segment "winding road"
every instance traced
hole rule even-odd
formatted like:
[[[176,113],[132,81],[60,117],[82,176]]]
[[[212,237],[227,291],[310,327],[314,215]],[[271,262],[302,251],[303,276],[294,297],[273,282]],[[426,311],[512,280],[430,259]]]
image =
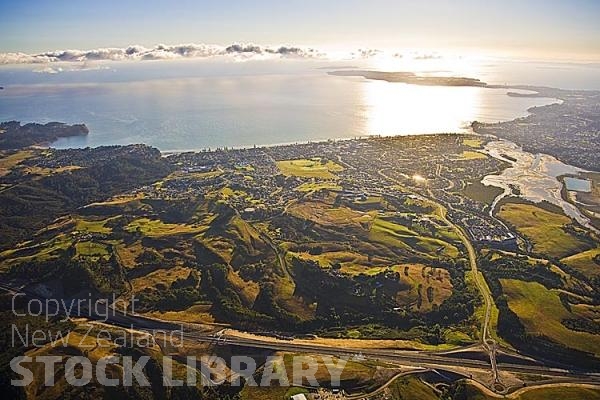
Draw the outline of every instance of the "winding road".
[[[492,309],[494,305],[492,296],[483,277],[479,272],[477,264],[477,255],[474,248],[463,229],[450,221],[447,217],[447,209],[441,204],[436,201],[429,192],[429,197],[419,193],[412,193],[415,195],[434,205],[437,209],[436,215],[448,226],[453,229],[467,250],[471,272],[475,283],[484,301],[485,308],[484,317],[481,326],[481,343],[489,356],[495,385],[501,385],[498,371],[498,367],[496,359],[496,354],[498,347],[497,343],[492,337],[490,333],[491,329],[491,321]],[[384,173],[382,170],[378,171],[380,176],[397,184],[403,186],[400,182]]]

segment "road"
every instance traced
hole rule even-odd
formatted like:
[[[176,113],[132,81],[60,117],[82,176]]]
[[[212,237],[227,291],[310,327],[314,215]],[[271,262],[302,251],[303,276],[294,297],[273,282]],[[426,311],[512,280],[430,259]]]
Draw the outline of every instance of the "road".
[[[481,329],[481,341],[489,356],[495,383],[500,383],[496,358],[496,354],[498,346],[495,340],[491,337],[490,330],[492,308],[494,305],[493,300],[486,283],[483,280],[483,276],[479,273],[477,263],[477,256],[475,251],[467,236],[461,228],[452,223],[447,219],[445,214],[446,210],[442,206],[438,204],[441,219],[449,226],[451,226],[456,233],[467,250],[471,272],[474,280],[479,291],[484,300],[485,307],[484,320]]]
[[[481,328],[481,342],[484,348],[488,353],[495,384],[500,384],[496,354],[498,346],[496,342],[490,335],[490,325],[492,309],[494,303],[486,283],[481,281],[483,278],[479,272],[477,264],[477,255],[474,248],[462,228],[451,222],[447,217],[447,211],[445,207],[436,201],[429,192],[429,197],[419,193],[413,193],[416,195],[423,198],[437,208],[437,215],[445,224],[453,229],[467,250],[471,272],[476,285],[484,301],[485,308],[484,317]],[[381,170],[377,172],[383,177],[395,183],[401,185],[397,180],[387,175]]]
[[[187,326],[182,335],[184,339],[193,342],[202,342],[214,344],[299,353],[323,354],[332,356],[352,358],[358,353],[369,359],[378,360],[413,367],[453,371],[465,376],[461,371],[465,368],[482,371],[489,371],[489,363],[485,361],[461,357],[461,353],[456,353],[444,355],[420,351],[364,348],[354,348],[350,349],[340,346],[315,345],[268,338],[245,338],[229,335],[223,332],[216,335],[194,330]],[[105,319],[105,312],[100,315],[80,315],[92,319],[99,319],[103,323],[118,327],[137,330],[150,333],[159,330],[168,334],[177,331],[182,328],[173,323],[148,318],[134,314],[125,315],[116,310],[112,309]],[[596,374],[550,368],[540,365],[501,363],[497,367],[508,372],[536,374],[559,378],[566,382],[600,385],[600,374]],[[22,294],[30,298],[44,299],[35,294],[10,285],[5,283],[0,283],[0,289],[13,294]]]
[[[228,335],[224,332],[221,336],[220,344],[266,349],[296,353],[304,353],[325,354],[340,357],[352,357],[359,353],[367,358],[396,363],[408,366],[436,369],[469,368],[488,371],[490,364],[486,361],[459,357],[461,354],[443,355],[420,351],[381,349],[366,348],[362,349],[354,348],[350,349],[336,346],[301,344],[290,341],[263,339],[242,338]],[[500,363],[499,367],[508,372],[525,373],[530,373],[558,377],[569,377],[577,381],[593,382],[595,384],[600,384],[600,375],[583,373],[546,367],[539,365],[504,363]],[[217,342],[213,335],[199,334],[192,332],[185,332],[184,337],[199,341]]]

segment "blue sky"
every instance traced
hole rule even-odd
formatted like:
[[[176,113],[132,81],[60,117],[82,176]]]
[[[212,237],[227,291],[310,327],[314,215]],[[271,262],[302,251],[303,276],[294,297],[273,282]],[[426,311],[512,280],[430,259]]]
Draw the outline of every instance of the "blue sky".
[[[234,1],[175,1],[150,0],[90,1],[42,0],[36,1],[0,0],[0,52],[37,52],[61,49],[88,49],[100,47],[121,47],[133,44],[152,46],[157,44],[200,43],[229,44],[233,42],[319,46],[327,48],[356,47],[384,48],[470,49],[476,51],[546,55],[550,57],[573,54],[590,59],[600,59],[600,1],[588,0],[533,0],[527,1],[505,0],[477,1],[473,0],[435,1],[365,0],[325,1],[304,0]]]

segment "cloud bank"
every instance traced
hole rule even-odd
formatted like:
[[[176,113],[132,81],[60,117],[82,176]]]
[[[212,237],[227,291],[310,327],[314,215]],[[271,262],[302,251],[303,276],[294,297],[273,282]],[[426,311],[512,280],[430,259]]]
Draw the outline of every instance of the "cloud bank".
[[[236,44],[225,46],[204,44],[158,45],[152,48],[136,45],[129,46],[125,48],[103,48],[88,50],[61,50],[32,54],[19,52],[7,53],[0,53],[0,65],[11,64],[44,64],[56,62],[78,62],[101,61],[154,60],[197,58],[204,58],[228,55],[243,58],[275,56],[280,57],[313,58],[324,58],[324,54],[312,48],[293,47],[289,46],[272,47],[249,44]]]
[[[428,63],[445,58],[436,52],[429,52],[411,51],[399,52],[392,49],[364,48],[359,48],[355,50],[335,51],[331,53],[309,47],[289,46],[266,46],[249,43],[234,43],[228,46],[189,43],[189,44],[168,45],[160,44],[150,48],[139,45],[131,45],[123,48],[115,47],[100,48],[87,50],[57,50],[31,54],[20,52],[0,53],[0,66],[7,65],[31,65],[32,71],[41,74],[58,74],[62,73],[106,69],[114,69],[107,62],[159,60],[205,59],[220,57],[226,57],[235,61],[242,61],[260,59],[310,59],[322,61],[341,62],[357,60],[366,63],[377,63],[382,60],[386,63],[392,62],[399,71],[406,67],[397,64],[414,61],[421,63]]]

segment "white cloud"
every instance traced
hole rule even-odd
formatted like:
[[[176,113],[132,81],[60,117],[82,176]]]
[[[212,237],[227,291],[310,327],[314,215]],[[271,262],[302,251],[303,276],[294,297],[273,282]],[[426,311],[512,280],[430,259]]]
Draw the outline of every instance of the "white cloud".
[[[190,58],[203,58],[230,55],[236,57],[270,56],[308,58],[321,58],[326,56],[315,49],[286,46],[274,47],[262,46],[251,44],[240,44],[236,43],[226,47],[206,44],[157,45],[152,48],[148,48],[138,45],[132,45],[125,48],[101,48],[89,50],[58,50],[34,54],[20,53],[0,53],[0,64],[44,64],[56,62],[118,61],[135,60],[156,60]]]
[[[103,70],[110,69],[110,67],[103,65],[95,65],[85,62],[81,64],[65,63],[61,63],[61,66],[53,66],[49,65],[42,67],[34,69],[33,72],[40,73],[52,74],[56,74],[64,72],[75,72],[97,70]]]
[[[413,55],[413,59],[418,60],[432,60],[441,59],[443,58],[440,54],[436,53],[418,53]]]
[[[277,58],[320,59],[370,59],[383,57],[400,58],[407,57],[416,60],[435,60],[443,57],[436,52],[426,53],[415,51],[406,53],[385,51],[375,48],[362,48],[342,54],[326,53],[314,48],[284,45],[280,46],[265,46],[248,43],[234,43],[228,46],[189,43],[185,44],[171,45],[159,44],[150,48],[139,45],[132,45],[122,48],[113,47],[84,50],[71,49],[50,51],[34,54],[29,54],[20,52],[6,53],[0,53],[0,65],[13,64],[42,64],[47,67],[54,63],[62,63],[74,65],[104,61],[132,61],[161,60],[221,57],[230,57],[236,60],[242,61],[250,59]],[[61,64],[61,68],[55,67],[51,68],[54,73],[72,70],[76,67],[67,67]],[[51,73],[49,68],[41,68],[35,71]]]
[[[352,57],[355,58],[370,58],[375,57],[381,54],[382,52],[381,50],[377,49],[371,49],[367,48],[369,49],[358,49],[357,52],[352,53]]]

